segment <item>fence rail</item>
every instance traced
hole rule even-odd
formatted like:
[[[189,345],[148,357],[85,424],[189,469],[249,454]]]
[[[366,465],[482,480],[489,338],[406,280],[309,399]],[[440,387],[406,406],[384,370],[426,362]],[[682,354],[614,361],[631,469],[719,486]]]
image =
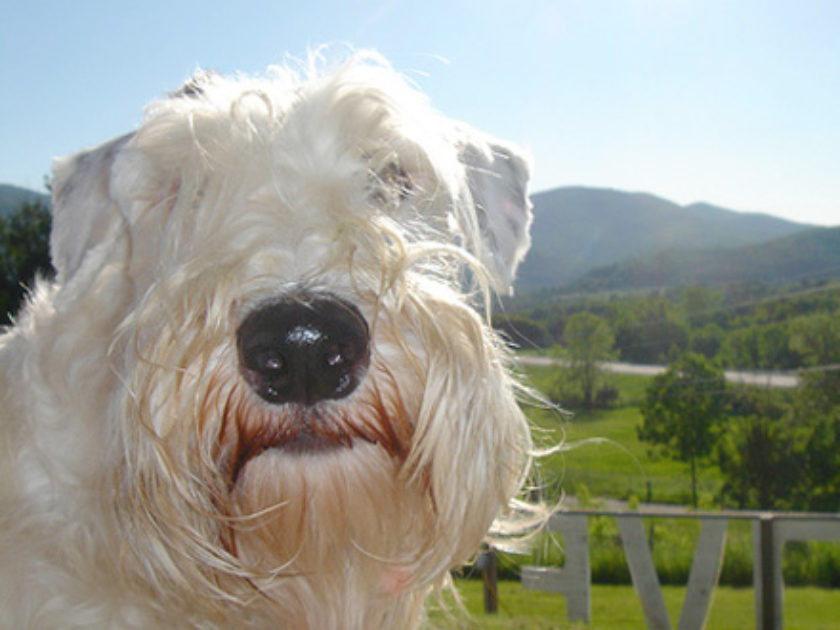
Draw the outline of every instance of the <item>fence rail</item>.
[[[756,624],[756,630],[783,630],[783,597],[782,552],[786,542],[814,540],[840,541],[840,515],[794,513],[729,511],[713,512],[682,512],[653,510],[621,511],[587,510],[561,510],[551,515],[546,530],[564,535],[565,562],[562,568],[530,566],[522,567],[523,588],[560,593],[567,599],[567,619],[589,624],[591,619],[591,572],[589,558],[588,522],[590,517],[607,516],[616,520],[634,588],[641,602],[648,627],[652,630],[672,630],[642,522],[642,518],[687,518],[699,520],[701,527],[688,580],[685,599],[677,626],[678,630],[702,630],[706,622],[713,592],[718,582],[723,561],[727,526],[730,520],[752,520],[753,550],[753,572]]]

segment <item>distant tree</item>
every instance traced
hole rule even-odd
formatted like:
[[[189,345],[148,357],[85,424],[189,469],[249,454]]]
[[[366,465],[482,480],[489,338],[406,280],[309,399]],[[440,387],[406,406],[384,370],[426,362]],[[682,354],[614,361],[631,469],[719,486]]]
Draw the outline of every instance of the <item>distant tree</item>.
[[[707,358],[712,359],[717,355],[721,348],[725,337],[725,332],[721,327],[714,323],[710,323],[696,329],[692,329],[689,344],[690,351],[701,354]]]
[[[728,384],[727,389],[727,412],[728,416],[746,417],[753,415],[771,418],[775,420],[783,418],[790,410],[790,404],[795,395],[794,391],[783,389],[776,389],[760,388],[748,385],[736,385]]]
[[[807,426],[807,438],[799,452],[804,460],[804,472],[799,477],[799,491],[797,495],[797,507],[810,510],[836,512],[840,510],[840,404],[829,411],[810,420]]]
[[[641,409],[644,423],[637,428],[639,439],[658,446],[675,459],[689,463],[691,471],[692,503],[697,508],[697,464],[701,459],[711,454],[716,442],[716,428],[724,416],[726,385],[722,369],[699,354],[686,353],[668,367],[665,373],[657,376],[647,390]]]
[[[792,509],[803,507],[797,496],[806,467],[806,459],[802,454],[809,433],[791,421],[791,399],[796,395],[785,390],[774,390],[743,386],[730,386],[727,398],[728,421],[718,444],[717,455],[724,482],[720,493],[724,500],[741,508],[768,509]]]
[[[807,366],[815,366],[840,363],[840,318],[837,313],[823,313],[797,317],[791,321],[790,332],[790,344],[793,350],[799,353]]]
[[[577,387],[581,395],[582,403],[585,408],[591,408],[595,401],[595,394],[603,378],[602,369],[600,363],[614,358],[614,335],[607,321],[592,313],[584,311],[570,316],[564,329],[564,339],[566,346],[566,356],[569,362],[570,379]]]
[[[752,325],[731,331],[726,335],[724,343],[720,353],[726,364],[745,369],[790,369],[800,364],[800,357],[791,347],[789,341],[789,327],[786,322],[760,325]]]
[[[793,428],[782,419],[759,415],[731,418],[718,446],[718,463],[724,478],[722,496],[736,502],[738,508],[773,509],[789,509],[797,507],[794,497],[797,485],[802,476],[805,463],[796,444],[800,441]]]
[[[762,390],[745,387],[731,387],[727,397],[730,418],[718,444],[718,461],[724,480],[722,496],[745,508],[840,511],[840,405],[826,406],[826,397],[822,393],[822,384],[814,392],[815,380],[807,378],[795,392]],[[805,373],[806,378],[811,376],[824,373]]]
[[[791,323],[791,347],[803,356],[803,361],[807,367],[801,374],[801,383],[794,402],[794,421],[800,430],[807,433],[806,441],[800,452],[805,463],[805,470],[800,479],[798,502],[803,509],[835,511],[840,510],[840,316],[836,313],[817,313],[812,315],[797,317]]]
[[[799,354],[807,368],[801,376],[802,382],[798,404],[800,416],[807,417],[820,416],[830,412],[835,407],[840,406],[840,313],[819,313],[795,318],[790,324],[790,348]]]
[[[691,327],[696,328],[711,324],[720,324],[725,318],[726,312],[723,308],[724,296],[721,292],[702,285],[690,285],[682,288],[679,293],[679,302]]]
[[[681,315],[671,302],[660,296],[645,298],[635,298],[610,305],[609,319],[615,332],[616,345],[623,360],[644,363],[654,363],[667,361],[675,352],[680,353],[688,347],[689,337],[689,330]]]
[[[30,287],[36,274],[49,275],[53,273],[49,252],[49,236],[51,221],[50,211],[40,202],[23,204],[18,212],[4,217],[0,217],[0,313],[5,321],[18,310],[26,290]]]

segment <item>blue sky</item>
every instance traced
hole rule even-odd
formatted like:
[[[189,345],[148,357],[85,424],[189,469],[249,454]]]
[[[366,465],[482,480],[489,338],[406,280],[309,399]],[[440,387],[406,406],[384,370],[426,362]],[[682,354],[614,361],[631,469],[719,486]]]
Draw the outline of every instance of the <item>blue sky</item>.
[[[840,2],[833,0],[578,0],[317,2],[179,0],[134,2],[89,0],[4,0],[0,14],[0,181],[40,189],[52,159],[132,129],[140,121],[143,105],[177,86],[198,67],[254,73],[325,42],[376,48],[423,88],[440,111],[525,146],[535,160],[533,190],[574,184],[651,192],[684,204],[702,200],[738,210],[764,212],[812,223],[840,226]]]

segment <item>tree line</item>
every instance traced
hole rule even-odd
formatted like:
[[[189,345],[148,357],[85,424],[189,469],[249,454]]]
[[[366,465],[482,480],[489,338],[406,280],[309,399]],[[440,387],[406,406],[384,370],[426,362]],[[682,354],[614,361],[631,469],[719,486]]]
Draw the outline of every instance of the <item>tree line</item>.
[[[606,324],[614,339],[615,358],[626,362],[654,364],[667,363],[687,351],[694,352],[716,361],[726,368],[792,370],[810,365],[808,343],[817,338],[836,339],[836,328],[840,319],[840,281],[836,280],[803,281],[797,286],[777,286],[762,282],[738,283],[721,287],[693,286],[628,295],[587,296],[560,301],[550,297],[543,302],[532,296],[523,301],[524,307],[516,302],[506,305],[504,312],[494,319],[494,325],[515,344],[523,348],[546,348],[569,344],[565,335],[569,320],[576,314],[584,312],[599,316]]]

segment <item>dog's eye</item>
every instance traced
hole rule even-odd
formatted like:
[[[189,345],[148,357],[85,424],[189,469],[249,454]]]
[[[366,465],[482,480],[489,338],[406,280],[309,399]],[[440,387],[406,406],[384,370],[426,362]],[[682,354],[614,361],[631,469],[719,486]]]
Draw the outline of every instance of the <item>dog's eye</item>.
[[[410,174],[406,171],[396,162],[390,162],[383,168],[372,172],[371,176],[373,192],[372,197],[376,202],[388,208],[394,208],[413,194],[415,187],[414,182]]]
[[[400,200],[406,199],[412,192],[414,188],[413,182],[411,176],[398,164],[394,162],[388,165],[383,176],[384,181],[397,192]]]

